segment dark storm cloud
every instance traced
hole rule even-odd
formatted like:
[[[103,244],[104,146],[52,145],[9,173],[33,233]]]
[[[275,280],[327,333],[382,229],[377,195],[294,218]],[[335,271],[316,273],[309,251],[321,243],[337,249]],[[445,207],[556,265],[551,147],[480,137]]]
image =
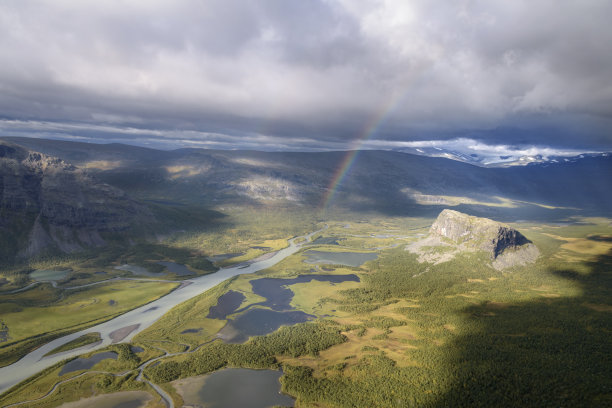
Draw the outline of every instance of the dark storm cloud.
[[[612,36],[608,21],[612,8],[610,1],[383,1],[325,0],[304,2],[279,0],[243,1],[108,1],[104,2],[4,0],[0,6],[0,113],[2,134],[41,134],[71,137],[95,134],[98,139],[146,138],[171,143],[184,139],[198,144],[248,147],[267,142],[289,148],[339,148],[371,131],[372,139],[391,146],[394,142],[440,139],[477,139],[489,144],[550,145],[604,149],[611,149],[612,109],[612,54],[608,49]]]

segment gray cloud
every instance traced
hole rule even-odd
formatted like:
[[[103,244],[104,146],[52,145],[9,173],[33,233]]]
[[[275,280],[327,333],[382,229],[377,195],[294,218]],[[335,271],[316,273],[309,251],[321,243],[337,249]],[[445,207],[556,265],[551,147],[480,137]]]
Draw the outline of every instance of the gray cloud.
[[[198,144],[211,145],[226,137],[225,144],[249,145],[254,137],[268,137],[287,146],[303,146],[304,139],[325,146],[354,146],[351,141],[370,133],[372,139],[395,141],[471,138],[493,144],[504,143],[612,148],[612,89],[610,82],[612,55],[607,49],[612,39],[606,16],[612,15],[612,3],[601,0],[584,1],[494,2],[481,0],[452,2],[387,0],[383,1],[325,0],[295,3],[282,0],[240,1],[207,0],[104,2],[5,0],[0,6],[0,117],[38,125],[20,132],[56,134],[55,122],[63,135],[82,136],[82,127],[95,126],[97,138],[120,138],[136,129],[160,139],[177,132]],[[61,125],[79,123],[81,128]],[[0,127],[5,135],[9,125]]]

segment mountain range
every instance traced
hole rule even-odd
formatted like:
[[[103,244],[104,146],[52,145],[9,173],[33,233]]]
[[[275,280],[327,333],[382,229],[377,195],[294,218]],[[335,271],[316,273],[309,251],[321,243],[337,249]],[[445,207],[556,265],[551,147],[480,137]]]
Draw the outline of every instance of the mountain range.
[[[4,244],[1,256],[4,260],[41,254],[47,248],[70,252],[89,246],[104,245],[105,234],[125,235],[144,228],[150,233],[174,221],[166,218],[169,210],[177,217],[188,208],[211,217],[222,214],[226,207],[278,208],[328,212],[378,213],[403,216],[432,216],[445,207],[504,220],[532,219],[558,221],[574,215],[609,216],[612,211],[611,201],[612,159],[609,155],[586,155],[566,161],[535,163],[525,166],[485,167],[450,159],[390,151],[330,152],[274,152],[183,149],[165,151],[118,144],[96,144],[27,138],[2,138],[0,142],[0,167],[1,225]]]

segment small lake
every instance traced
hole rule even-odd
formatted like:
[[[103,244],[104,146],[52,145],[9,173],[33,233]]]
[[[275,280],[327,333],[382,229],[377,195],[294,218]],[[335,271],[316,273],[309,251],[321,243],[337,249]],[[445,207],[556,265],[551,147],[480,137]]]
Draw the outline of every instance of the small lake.
[[[257,370],[237,368],[218,370],[210,375],[181,380],[177,387],[184,401],[184,405],[191,406],[205,406],[209,408],[225,408],[229,407],[252,408],[257,408],[277,406],[294,407],[294,399],[280,392],[281,386],[279,380],[283,372],[272,370]]]
[[[65,364],[62,369],[58,375],[61,376],[68,373],[81,370],[89,369],[99,362],[105,359],[114,359],[116,360],[118,356],[116,352],[109,351],[109,352],[98,353],[89,358],[77,358]]]
[[[100,395],[93,397],[81,399],[77,401],[65,403],[59,406],[62,408],[136,408],[145,407],[152,398],[151,394],[143,391],[129,391],[125,392],[122,392]]]
[[[217,305],[211,307],[207,316],[207,318],[222,319],[226,319],[227,315],[234,313],[242,303],[246,297],[242,293],[231,290],[220,296],[218,300]]]
[[[173,262],[164,261],[160,261],[156,263],[165,266],[168,271],[177,275],[182,276],[193,275],[196,273],[190,270],[184,265]]]
[[[360,282],[359,277],[354,274],[337,275],[327,274],[319,274],[317,275],[300,275],[295,278],[267,278],[255,279],[250,281],[254,293],[258,295],[266,298],[266,301],[258,303],[258,305],[268,307],[274,310],[283,310],[292,309],[290,303],[293,298],[294,294],[288,286],[301,283],[307,283],[314,280],[322,282],[336,283],[349,282]]]
[[[314,245],[339,245],[338,240],[340,238],[332,237],[325,237],[321,236],[311,242]]]
[[[70,272],[70,270],[64,270],[60,271],[52,270],[36,270],[30,274],[30,278],[36,281],[46,282],[51,281],[58,281],[64,279]]]
[[[365,262],[376,259],[379,256],[375,253],[347,252],[329,252],[323,251],[309,250],[304,252],[307,258],[304,262],[309,263],[317,263],[332,264],[345,265],[355,267],[361,266]]]
[[[244,343],[252,336],[259,336],[271,333],[275,331],[282,326],[302,323],[317,317],[297,310],[280,312],[272,310],[255,308],[256,309],[250,309],[231,320],[218,332],[217,336],[227,343]]]
[[[113,269],[119,270],[128,271],[134,274],[134,275],[150,277],[158,277],[163,275],[163,273],[154,273],[149,271],[145,268],[140,266],[126,264],[119,266],[117,266]]]
[[[239,309],[245,297],[241,292],[229,291],[220,297],[216,305],[210,308],[207,318],[226,319],[229,314],[241,313],[231,320],[216,334],[224,341],[230,343],[243,343],[251,336],[258,336],[274,332],[283,325],[292,325],[305,322],[316,317],[294,309],[290,304],[294,294],[288,286],[300,283],[307,283],[313,280],[332,283],[353,282],[360,282],[359,278],[356,274],[334,275],[300,275],[295,278],[264,278],[254,279],[250,281],[254,293],[265,298],[265,301],[251,304],[246,307]]]

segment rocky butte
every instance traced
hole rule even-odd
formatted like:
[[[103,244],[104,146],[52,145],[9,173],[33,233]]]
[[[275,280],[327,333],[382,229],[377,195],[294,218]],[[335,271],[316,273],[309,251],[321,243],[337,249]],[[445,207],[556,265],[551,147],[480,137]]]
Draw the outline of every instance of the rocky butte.
[[[440,213],[435,222],[431,226],[428,237],[406,247],[406,249],[419,255],[419,262],[431,262],[437,264],[451,260],[458,254],[462,252],[484,251],[491,255],[492,267],[499,270],[514,266],[524,265],[534,262],[540,254],[536,246],[517,230],[509,226],[490,219],[472,216],[457,211],[445,209]],[[440,247],[446,247],[442,251]]]

